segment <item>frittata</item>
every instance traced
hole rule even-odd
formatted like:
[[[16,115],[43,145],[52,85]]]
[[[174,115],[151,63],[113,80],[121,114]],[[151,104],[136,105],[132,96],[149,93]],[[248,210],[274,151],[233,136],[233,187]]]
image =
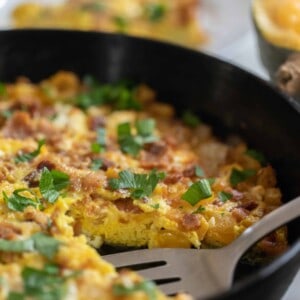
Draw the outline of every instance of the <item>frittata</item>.
[[[0,299],[99,299],[167,299],[157,289],[154,284],[129,271],[118,273],[100,257],[94,248],[100,248],[104,244],[115,246],[138,247],[153,247],[215,248],[229,244],[249,226],[261,219],[264,215],[281,205],[281,192],[276,186],[275,172],[261,153],[247,147],[241,140],[232,137],[227,144],[213,136],[211,128],[190,111],[186,110],[180,118],[176,118],[174,109],[171,105],[157,101],[155,92],[147,86],[142,84],[137,86],[127,80],[113,84],[101,84],[88,75],[82,82],[74,73],[62,71],[36,85],[25,78],[19,78],[15,84],[0,84],[0,190]],[[256,247],[254,253],[269,257],[282,253],[287,247],[286,228],[281,228],[262,240]],[[176,299],[187,299],[187,295],[178,295]]]
[[[200,46],[206,39],[204,31],[201,27],[198,20],[199,2],[196,0],[67,0],[63,4],[55,6],[52,5],[44,6],[36,2],[19,4],[14,11],[12,17],[15,26],[21,28],[25,27],[44,28],[59,28],[89,30],[99,30],[107,32],[118,32],[145,37],[165,40],[193,47]]]

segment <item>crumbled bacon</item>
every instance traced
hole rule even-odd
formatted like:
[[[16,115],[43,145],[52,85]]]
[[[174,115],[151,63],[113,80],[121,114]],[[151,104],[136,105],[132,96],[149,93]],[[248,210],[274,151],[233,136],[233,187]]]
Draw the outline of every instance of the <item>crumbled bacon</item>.
[[[32,136],[34,130],[32,121],[28,112],[18,111],[13,114],[13,115],[7,122],[3,128],[2,131],[4,137],[14,138],[21,139]]]
[[[17,227],[10,223],[2,222],[0,224],[0,238],[8,240],[12,240],[12,239],[16,238],[17,235],[21,234],[21,229]]]
[[[38,178],[39,172],[38,172],[35,170],[31,172],[26,175],[26,176],[22,179],[28,183],[28,187],[37,187],[39,185],[39,181]]]
[[[105,118],[102,116],[89,116],[88,119],[88,126],[90,130],[95,130],[100,127],[104,127],[106,123]]]
[[[161,142],[154,142],[152,143],[146,144],[144,148],[146,151],[150,153],[154,156],[160,157],[160,156],[164,155],[167,151],[167,147],[165,143]]]
[[[45,168],[47,168],[49,170],[55,169],[55,167],[56,167],[54,163],[48,160],[43,160],[39,162],[37,166],[37,170],[41,170]]]
[[[181,220],[181,224],[184,230],[190,231],[199,229],[201,222],[199,218],[196,214],[185,214]]]
[[[243,203],[240,205],[238,206],[245,209],[249,211],[251,211],[255,209],[256,207],[257,209],[258,204],[256,202],[252,201],[248,201],[248,202]]]
[[[181,172],[176,173],[168,174],[166,178],[164,180],[165,183],[168,184],[174,184],[181,180],[183,176]]]
[[[249,211],[241,207],[237,207],[232,209],[232,215],[235,219],[237,222],[241,222],[244,219],[249,215]]]
[[[114,201],[115,206],[121,211],[128,212],[128,213],[132,213],[136,214],[144,212],[139,208],[139,207],[133,204],[133,200],[129,198],[121,198],[119,199]]]

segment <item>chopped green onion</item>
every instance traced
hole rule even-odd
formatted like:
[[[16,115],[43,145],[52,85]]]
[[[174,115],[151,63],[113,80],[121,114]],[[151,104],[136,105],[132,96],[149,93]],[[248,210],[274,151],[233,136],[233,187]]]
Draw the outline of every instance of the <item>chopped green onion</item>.
[[[204,171],[201,167],[197,166],[195,166],[195,175],[198,177],[204,177],[205,175]]]
[[[210,183],[207,179],[201,179],[201,180],[192,184],[186,192],[182,195],[182,199],[188,202],[193,206],[195,205],[201,200],[208,198],[212,196],[212,192],[211,188]]]
[[[241,182],[245,181],[251,177],[253,177],[256,173],[256,171],[254,170],[249,169],[245,170],[239,170],[235,168],[233,168],[230,177],[230,182],[233,187],[234,187]]]
[[[201,213],[205,211],[205,207],[204,206],[200,206],[191,214],[196,214]]]
[[[91,148],[92,152],[97,153],[103,152],[106,146],[106,132],[105,128],[99,128],[96,130],[97,134],[96,142],[91,145]]]

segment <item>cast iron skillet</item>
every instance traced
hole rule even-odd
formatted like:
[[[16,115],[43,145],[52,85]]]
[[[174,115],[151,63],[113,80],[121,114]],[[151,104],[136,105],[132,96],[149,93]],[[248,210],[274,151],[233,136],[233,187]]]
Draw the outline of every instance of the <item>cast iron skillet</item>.
[[[300,106],[291,99],[287,98],[275,90],[265,82],[246,72],[225,62],[198,52],[163,43],[117,35],[87,32],[44,30],[29,30],[19,31],[0,31],[0,81],[14,81],[18,75],[26,75],[34,81],[42,79],[61,69],[73,71],[79,75],[92,74],[105,83],[125,79],[146,83],[158,91],[159,99],[170,102],[180,111],[188,108],[198,113],[203,120],[213,125],[218,136],[223,137],[230,133],[240,134],[254,148],[263,151],[277,171],[279,183],[286,201],[300,194]],[[289,225],[290,250],[266,267],[253,270],[240,264],[236,276],[237,280],[231,291],[218,297],[218,299],[280,299],[300,266],[300,245],[299,230],[300,222],[299,218]]]

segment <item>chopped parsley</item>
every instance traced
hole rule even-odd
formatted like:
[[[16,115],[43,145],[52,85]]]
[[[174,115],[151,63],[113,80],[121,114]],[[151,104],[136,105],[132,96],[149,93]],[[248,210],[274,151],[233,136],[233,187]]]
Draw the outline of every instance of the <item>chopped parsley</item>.
[[[257,151],[253,149],[249,149],[244,153],[247,155],[258,161],[262,166],[266,165],[266,159],[264,155],[260,152]]]
[[[106,132],[105,128],[98,128],[96,131],[97,135],[96,142],[91,145],[91,148],[92,152],[97,153],[103,152],[106,146]]]
[[[218,198],[219,196],[220,201],[224,203],[232,198],[233,196],[232,194],[227,192],[222,191],[218,193]]]
[[[201,121],[197,115],[192,112],[188,110],[187,110],[183,113],[182,118],[182,120],[184,124],[190,127],[194,128],[200,124],[201,122]]]
[[[3,196],[4,199],[9,209],[14,211],[18,211],[22,212],[28,206],[32,206],[36,208],[40,207],[41,205],[39,199],[35,196],[32,198],[27,197],[21,194],[28,191],[31,195],[32,193],[29,189],[23,188],[13,191],[12,196],[8,197],[7,195],[4,191],[2,192]]]
[[[150,3],[145,6],[145,12],[148,19],[152,22],[157,22],[162,20],[166,13],[166,7],[164,4],[160,3]]]
[[[42,147],[45,143],[45,140],[43,139],[38,141],[38,145],[37,149],[32,152],[28,153],[20,154],[16,156],[15,161],[17,163],[22,163],[31,161],[33,159],[39,155]]]
[[[66,174],[62,172],[56,170],[52,170],[50,171],[46,168],[44,168],[42,172],[41,178],[39,184],[39,188],[42,195],[49,203],[54,203],[60,195],[60,191],[67,187],[69,184],[69,176]]]
[[[12,240],[14,241],[8,240],[0,239],[0,251],[20,253],[21,252],[31,252],[36,251],[43,255],[48,259],[52,259],[56,253],[60,244],[62,244],[58,240],[42,233],[36,233],[31,237],[25,240]]]
[[[251,169],[243,170],[239,170],[235,168],[233,168],[230,177],[230,182],[233,187],[234,187],[241,182],[245,181],[256,174],[256,171]]]
[[[212,196],[212,192],[211,187],[209,180],[205,179],[201,179],[201,180],[192,184],[186,192],[182,195],[182,199],[186,201],[192,205],[192,206],[196,205],[199,201],[210,197]]]
[[[155,209],[159,209],[160,205],[161,204],[158,203],[150,205],[151,207]]]
[[[119,173],[119,178],[109,179],[109,185],[112,190],[127,189],[131,192],[131,198],[138,199],[143,198],[151,195],[159,181],[165,179],[165,173],[159,173],[155,170],[153,170],[148,174],[139,174],[133,173],[128,170],[124,170]]]
[[[144,144],[153,142],[157,140],[157,137],[153,135],[155,127],[155,120],[151,119],[145,119],[141,120],[138,120],[135,125],[137,133],[136,135],[132,135],[131,130],[131,126],[129,122],[119,124],[117,129],[118,135],[118,141],[121,149],[123,153],[129,154],[133,156],[137,156],[141,149],[143,148]]]
[[[197,166],[195,168],[195,175],[198,177],[204,177],[205,175],[204,171],[201,167]]]
[[[126,109],[141,110],[141,104],[137,100],[135,96],[135,86],[130,83],[126,82],[122,82],[111,84],[101,84],[94,79],[94,78],[90,76],[86,76],[84,79],[84,83],[86,87],[86,91],[83,92],[76,97],[75,100],[76,105],[83,109],[87,109],[91,106],[112,105],[114,109],[121,110],[128,110]]]
[[[91,170],[95,171],[99,170],[102,166],[103,164],[103,160],[101,159],[96,159],[92,160],[90,168]]]
[[[131,295],[136,292],[144,292],[147,296],[149,300],[154,300],[158,299],[156,287],[154,283],[150,281],[143,281],[143,282],[132,284],[134,285],[130,285],[118,284],[114,284],[112,288],[113,295],[118,297],[121,296],[126,296]]]
[[[62,275],[60,269],[57,265],[53,264],[46,264],[43,269],[38,269],[29,267],[25,267],[22,271],[23,289],[25,290],[22,292],[10,292],[8,299],[27,299],[52,300],[61,300],[65,297],[67,290],[66,285],[66,281],[70,278],[78,275],[80,272],[75,271],[70,275],[66,276]]]

